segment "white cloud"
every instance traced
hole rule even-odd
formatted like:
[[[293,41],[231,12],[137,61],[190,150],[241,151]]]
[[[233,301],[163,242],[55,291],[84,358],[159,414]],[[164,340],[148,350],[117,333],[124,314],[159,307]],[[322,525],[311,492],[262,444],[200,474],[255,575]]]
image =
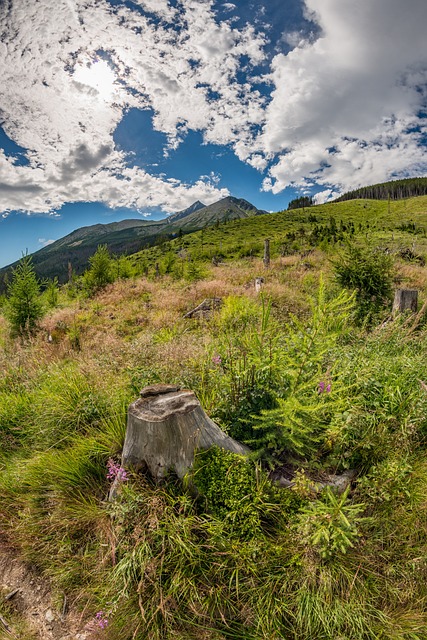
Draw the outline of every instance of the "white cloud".
[[[175,6],[166,0],[134,0],[133,5],[111,5],[105,0],[57,0],[52,11],[52,0],[14,0],[0,15],[0,111],[4,129],[11,139],[27,150],[28,165],[22,166],[0,150],[0,211],[50,212],[67,202],[100,201],[112,207],[134,207],[142,211],[159,206],[166,212],[184,209],[198,198],[208,204],[229,193],[219,189],[216,176],[202,176],[191,185],[135,167],[132,154],[125,155],[115,147],[113,133],[129,108],[153,109],[153,126],[168,137],[165,153],[172,153],[190,130],[202,132],[204,142],[231,146],[238,157],[266,175],[262,188],[277,193],[290,184],[309,190],[315,183],[325,188],[349,188],[387,179],[395,175],[418,174],[427,170],[421,136],[426,126],[417,114],[426,98],[427,41],[424,34],[427,17],[426,0],[358,0],[305,0],[306,14],[319,26],[320,37],[298,31],[284,32],[283,39],[294,48],[286,55],[276,54],[266,77],[250,70],[265,60],[264,39],[250,24],[238,31],[231,20],[217,22],[214,0],[182,0]],[[254,87],[259,82],[270,83],[272,94],[270,101]],[[245,60],[246,79],[241,80],[241,60]],[[231,9],[231,2],[221,6]]]
[[[388,179],[394,175],[427,171],[427,165],[418,129],[425,124],[417,115],[426,97],[418,87],[425,89],[427,77],[427,41],[425,37],[425,25],[427,21],[427,3],[423,0],[374,0],[305,0],[307,15],[321,26],[321,35],[314,43],[299,41],[299,34],[290,34],[289,38],[296,47],[286,55],[277,55],[272,62],[271,80],[275,83],[272,100],[267,109],[264,130],[258,142],[261,150],[278,155],[279,159],[270,171],[270,180],[264,186],[276,193],[289,184],[304,186],[308,181],[348,188]]]
[[[38,241],[38,243],[42,245],[44,247],[49,245],[55,242],[55,240],[51,239],[39,238]]]
[[[190,185],[153,176],[132,164],[132,156],[127,157],[115,148],[112,134],[129,107],[154,109],[154,128],[167,134],[170,148],[175,148],[189,129],[203,131],[206,141],[227,145],[251,138],[251,126],[262,121],[262,96],[236,80],[240,57],[245,55],[254,63],[261,61],[263,40],[248,26],[240,32],[226,22],[217,23],[212,9],[213,1],[183,0],[180,14],[165,1],[140,0],[141,7],[166,19],[174,17],[179,29],[173,29],[123,5],[113,8],[107,1],[87,0],[57,0],[54,12],[50,0],[16,0],[0,17],[0,31],[4,34],[0,47],[0,110],[7,135],[27,150],[29,165],[20,167],[2,153],[0,157],[0,210],[47,212],[73,201],[101,201],[110,206],[161,207],[166,211],[184,208],[197,199],[210,203],[229,193],[227,189],[219,190],[214,179],[200,179]],[[100,59],[98,52],[103,50],[109,57]]]

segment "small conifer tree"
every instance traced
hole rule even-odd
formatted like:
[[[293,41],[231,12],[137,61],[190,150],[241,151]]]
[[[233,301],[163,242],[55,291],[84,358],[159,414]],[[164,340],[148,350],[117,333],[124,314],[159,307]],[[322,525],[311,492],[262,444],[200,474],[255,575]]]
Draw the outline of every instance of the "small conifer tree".
[[[30,256],[24,255],[12,273],[12,279],[7,291],[8,295],[5,310],[5,314],[10,324],[12,335],[29,336],[36,329],[38,322],[43,315],[43,306],[40,297],[40,286]]]
[[[89,262],[90,266],[84,275],[84,283],[90,294],[93,294],[103,288],[108,284],[114,282],[114,277],[112,267],[112,260],[106,244],[104,245],[99,245],[94,255],[89,258]]]

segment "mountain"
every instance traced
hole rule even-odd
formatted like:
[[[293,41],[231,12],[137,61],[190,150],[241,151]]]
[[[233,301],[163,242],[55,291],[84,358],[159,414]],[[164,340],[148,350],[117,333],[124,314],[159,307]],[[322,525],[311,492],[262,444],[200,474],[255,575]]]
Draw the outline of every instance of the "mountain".
[[[199,201],[194,202],[191,206],[184,210],[170,215],[167,219],[170,224],[171,221],[175,222],[191,214],[196,211],[197,211],[206,207],[203,203]]]
[[[228,220],[243,218],[266,213],[245,200],[229,196],[207,206],[198,200],[187,208],[158,221],[140,220],[126,220],[105,224],[97,224],[80,228],[60,239],[32,254],[33,265],[39,278],[57,278],[61,284],[68,279],[69,262],[75,274],[81,274],[87,267],[89,258],[96,250],[98,245],[106,244],[112,254],[131,254],[156,243],[161,239],[174,237],[179,233],[187,233]],[[5,274],[18,263],[17,262],[0,269],[0,292],[4,287]]]
[[[248,218],[253,216],[268,213],[263,210],[259,210],[246,200],[229,196],[210,205],[186,215],[180,222],[180,229],[187,231],[192,231],[221,222],[236,219]]]

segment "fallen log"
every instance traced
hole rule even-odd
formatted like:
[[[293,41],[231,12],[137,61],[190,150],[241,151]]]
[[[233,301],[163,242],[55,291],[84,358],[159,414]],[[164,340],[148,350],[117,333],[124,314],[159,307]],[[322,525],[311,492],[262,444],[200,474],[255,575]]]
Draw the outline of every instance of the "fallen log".
[[[196,307],[184,315],[184,318],[203,317],[209,317],[213,311],[220,309],[222,302],[222,298],[206,298]]]
[[[247,455],[250,450],[245,446],[225,434],[207,415],[193,392],[189,390],[181,389],[177,386],[160,384],[144,388],[141,392],[139,398],[129,406],[126,436],[122,456],[122,465],[137,470],[148,470],[155,480],[162,480],[170,469],[175,472],[182,479],[193,465],[195,450],[206,449],[214,445],[241,455]]]

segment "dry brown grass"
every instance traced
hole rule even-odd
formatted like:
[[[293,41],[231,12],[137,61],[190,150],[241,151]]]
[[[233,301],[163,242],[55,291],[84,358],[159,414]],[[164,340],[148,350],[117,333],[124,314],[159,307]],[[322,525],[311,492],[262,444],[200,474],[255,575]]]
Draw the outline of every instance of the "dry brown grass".
[[[129,376],[139,375],[131,372],[145,371],[144,376],[165,381],[190,379],[194,372],[194,363],[203,360],[205,354],[212,349],[215,330],[209,319],[187,320],[182,316],[206,298],[240,296],[256,299],[260,295],[255,292],[254,281],[256,277],[264,277],[263,294],[272,301],[275,315],[280,321],[286,321],[290,314],[305,315],[308,311],[307,294],[314,294],[318,284],[320,273],[327,271],[328,263],[323,254],[315,253],[303,258],[297,255],[283,257],[273,260],[269,269],[265,269],[260,259],[242,261],[209,268],[209,277],[194,283],[177,281],[168,276],[155,279],[142,278],[115,282],[93,298],[71,301],[67,307],[53,310],[42,320],[38,334],[31,341],[24,344],[17,340],[9,340],[6,321],[0,318],[0,338],[4,342],[0,354],[0,372],[25,363],[26,375],[29,380],[42,367],[65,360],[74,361],[80,370],[99,377],[129,371]],[[78,334],[78,344],[73,343],[71,334]]]

